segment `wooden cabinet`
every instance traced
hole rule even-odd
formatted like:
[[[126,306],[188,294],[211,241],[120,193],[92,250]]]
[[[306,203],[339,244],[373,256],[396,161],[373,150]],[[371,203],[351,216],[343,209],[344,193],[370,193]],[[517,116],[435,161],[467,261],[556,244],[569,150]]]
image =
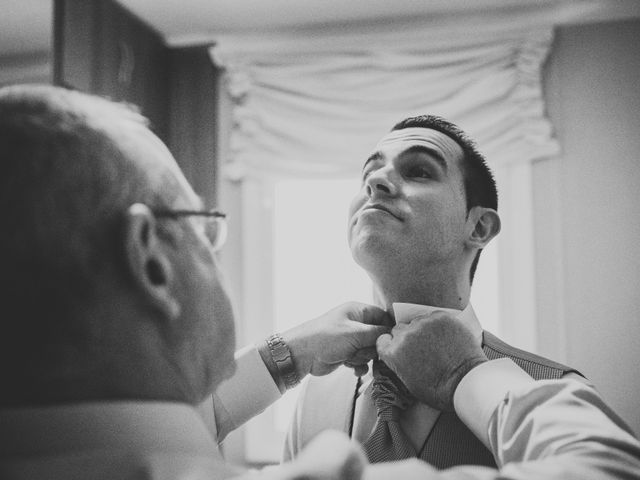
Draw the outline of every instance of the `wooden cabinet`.
[[[207,45],[173,49],[166,46],[160,35],[113,0],[54,0],[54,80],[56,84],[132,103],[141,108],[143,114],[149,118],[154,131],[169,147],[194,189],[211,206],[216,205],[217,166],[216,153],[217,91],[217,70],[210,59]]]
[[[209,57],[209,45],[170,50],[170,75],[169,135],[168,144],[196,192],[203,196],[208,205],[214,206],[218,203],[215,194],[217,190],[218,171],[216,159],[217,147],[217,97],[218,71]]]
[[[138,105],[149,119],[155,132],[166,142],[168,135],[168,104],[169,70],[168,66],[169,50],[158,34],[114,1],[84,0],[56,0],[54,34],[55,57],[54,80],[56,84],[106,96],[114,100],[125,101]]]

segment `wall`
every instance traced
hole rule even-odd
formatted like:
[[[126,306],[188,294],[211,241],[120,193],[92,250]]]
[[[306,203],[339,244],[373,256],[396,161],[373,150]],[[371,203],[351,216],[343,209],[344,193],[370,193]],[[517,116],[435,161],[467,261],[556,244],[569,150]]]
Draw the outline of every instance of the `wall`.
[[[28,52],[30,53],[2,56],[0,56],[0,86],[18,83],[51,83],[52,79],[52,64],[50,52]]]
[[[546,67],[545,90],[549,114],[563,149],[562,157],[537,163],[534,168],[534,202],[536,213],[536,253],[538,269],[538,309],[541,319],[538,335],[541,353],[561,358],[585,374],[636,432],[640,432],[640,383],[637,368],[640,357],[640,247],[640,89],[640,20],[564,27],[558,29],[552,54]]]

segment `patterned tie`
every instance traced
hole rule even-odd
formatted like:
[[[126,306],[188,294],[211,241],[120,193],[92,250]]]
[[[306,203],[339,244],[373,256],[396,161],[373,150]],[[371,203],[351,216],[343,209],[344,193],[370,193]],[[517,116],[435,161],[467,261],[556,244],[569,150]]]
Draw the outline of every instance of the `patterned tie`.
[[[372,395],[377,411],[377,421],[369,438],[364,442],[363,446],[368,458],[371,463],[392,461],[416,457],[415,450],[401,429],[399,423],[400,412],[411,406],[416,401],[393,372],[382,362],[376,359],[373,363],[373,372],[374,378],[373,382]]]

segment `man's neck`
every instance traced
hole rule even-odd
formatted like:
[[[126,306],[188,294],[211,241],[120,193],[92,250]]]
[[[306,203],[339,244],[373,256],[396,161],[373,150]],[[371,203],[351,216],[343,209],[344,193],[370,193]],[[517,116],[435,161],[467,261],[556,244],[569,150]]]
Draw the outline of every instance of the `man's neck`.
[[[162,401],[180,403],[196,404],[200,399],[185,393],[181,386],[168,382],[168,375],[157,375],[150,373],[148,368],[130,362],[128,370],[108,368],[71,372],[71,367],[64,369],[55,368],[50,365],[43,365],[41,370],[47,370],[46,373],[30,372],[23,368],[22,373],[30,378],[7,378],[8,394],[4,396],[0,402],[0,407],[41,406],[106,401]],[[131,370],[141,370],[139,375],[132,374]]]
[[[423,275],[419,276],[406,273],[401,276],[388,277],[380,276],[373,279],[377,294],[382,305],[389,309],[393,303],[400,302],[462,310],[468,305],[470,294],[470,286],[468,281],[452,279],[447,280],[442,278],[433,279]]]

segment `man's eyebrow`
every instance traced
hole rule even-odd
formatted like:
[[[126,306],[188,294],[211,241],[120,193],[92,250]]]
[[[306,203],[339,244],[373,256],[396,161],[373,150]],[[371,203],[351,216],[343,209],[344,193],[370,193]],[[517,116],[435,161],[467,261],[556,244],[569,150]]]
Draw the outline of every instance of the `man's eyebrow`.
[[[369,163],[375,161],[381,160],[385,157],[379,152],[375,152],[368,157],[364,164],[362,168],[364,170],[368,164]]]
[[[422,145],[414,145],[399,153],[399,156],[416,153],[421,153],[427,155],[435,160],[445,173],[448,169],[448,165],[443,155],[439,150]],[[369,163],[375,161],[384,160],[384,155],[378,151],[370,155],[365,162],[362,169],[364,170]]]
[[[409,154],[417,153],[421,153],[425,154],[434,159],[445,172],[448,170],[448,165],[442,153],[438,150],[422,145],[414,145],[401,152],[398,156],[403,156]]]

